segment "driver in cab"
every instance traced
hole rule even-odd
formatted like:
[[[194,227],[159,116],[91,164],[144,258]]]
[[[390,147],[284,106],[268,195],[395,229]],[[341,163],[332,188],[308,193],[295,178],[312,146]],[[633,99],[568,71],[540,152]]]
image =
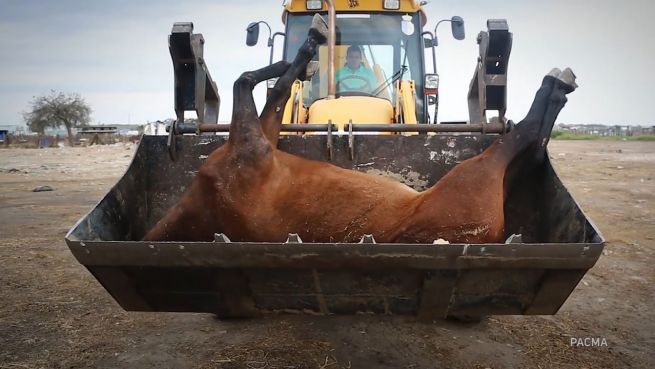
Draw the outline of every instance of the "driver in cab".
[[[346,56],[346,64],[341,68],[336,71],[337,88],[338,92],[361,92],[369,94],[373,92],[376,82],[376,78],[372,70],[366,68],[362,61],[362,52],[359,46],[353,45],[347,49]]]

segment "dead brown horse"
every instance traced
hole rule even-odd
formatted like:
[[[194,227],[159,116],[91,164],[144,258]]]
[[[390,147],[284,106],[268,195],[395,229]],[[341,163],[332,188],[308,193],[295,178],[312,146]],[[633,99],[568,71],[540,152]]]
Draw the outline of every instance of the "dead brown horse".
[[[277,149],[283,107],[288,99],[290,86],[296,78],[303,78],[318,45],[326,41],[324,21],[316,17],[307,39],[292,64],[280,62],[259,70],[242,74],[234,84],[234,108],[228,142],[210,154],[181,200],[145,235],[145,240],[212,241],[214,233],[224,233],[233,241],[258,241],[283,242],[290,233],[297,233],[305,242],[357,242],[364,234],[372,234],[377,242],[431,243],[440,238],[453,242],[478,243],[501,242],[504,237],[504,202],[508,185],[516,174],[509,170],[510,165],[519,171],[527,165],[536,165],[544,159],[545,147],[556,118],[566,101],[565,95],[575,88],[574,75],[568,70],[561,72],[556,69],[545,77],[526,118],[509,133],[501,137],[482,153],[459,164],[427,191],[419,192],[392,180],[337,167],[331,164],[303,159]],[[256,84],[275,77],[280,77],[261,114],[257,116],[252,90]],[[479,183],[485,183],[485,191],[479,191]]]

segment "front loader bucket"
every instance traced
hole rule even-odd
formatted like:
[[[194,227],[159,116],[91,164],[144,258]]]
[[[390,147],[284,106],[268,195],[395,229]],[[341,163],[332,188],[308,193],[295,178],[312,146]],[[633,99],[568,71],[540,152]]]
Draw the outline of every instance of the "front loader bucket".
[[[363,312],[416,315],[424,319],[443,317],[477,318],[498,314],[555,314],[588,269],[595,265],[605,241],[561,183],[549,162],[524,178],[511,193],[505,207],[507,236],[520,233],[505,244],[355,244],[226,242],[218,236],[216,242],[144,242],[139,240],[182,195],[207,155],[225,142],[226,136],[181,136],[176,140],[178,160],[169,161],[165,136],[144,136],[126,173],[104,198],[72,228],[66,237],[67,244],[79,262],[91,272],[124,309],[138,311],[208,312],[223,317],[248,317],[267,312],[300,312],[324,314],[353,314]],[[456,164],[483,151],[498,136],[480,135],[349,136],[311,135],[281,136],[279,147],[283,150],[310,159],[330,161],[336,165],[378,175],[387,175],[420,190],[432,185]],[[479,183],[480,192],[485,191],[485,183]]]

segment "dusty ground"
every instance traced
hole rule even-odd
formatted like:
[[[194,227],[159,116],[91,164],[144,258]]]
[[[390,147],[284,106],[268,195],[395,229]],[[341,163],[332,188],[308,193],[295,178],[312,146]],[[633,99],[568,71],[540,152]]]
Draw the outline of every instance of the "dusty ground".
[[[276,316],[244,321],[218,321],[212,315],[127,313],[121,309],[90,274],[73,258],[63,240],[66,231],[106,193],[130,161],[133,146],[117,145],[102,147],[51,149],[0,149],[0,368],[272,368],[521,368],[655,368],[655,272],[655,255],[655,142],[610,142],[551,142],[551,156],[565,184],[608,240],[604,254],[555,317],[492,317],[474,325],[443,321],[422,325],[407,317],[371,316],[349,317]],[[595,337],[607,340],[607,347],[570,347],[570,337]],[[30,190],[41,185],[53,186],[54,191],[35,193]]]

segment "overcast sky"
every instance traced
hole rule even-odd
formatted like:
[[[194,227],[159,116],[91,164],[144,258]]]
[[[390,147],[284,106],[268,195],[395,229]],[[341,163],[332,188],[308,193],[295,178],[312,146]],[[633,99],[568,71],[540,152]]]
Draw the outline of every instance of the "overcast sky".
[[[193,21],[197,32],[205,36],[205,58],[221,94],[220,120],[229,122],[232,102],[231,90],[233,81],[243,71],[261,67],[268,63],[268,50],[265,45],[265,32],[262,28],[260,43],[254,47],[245,46],[245,28],[250,21],[267,20],[275,31],[284,31],[281,22],[281,0],[254,0],[234,2],[215,0],[180,1],[74,0],[46,1],[0,0],[0,124],[22,124],[21,112],[27,110],[31,96],[47,93],[51,89],[79,93],[92,105],[94,122],[107,124],[138,123],[173,117],[173,72],[167,45],[167,37],[175,21]],[[440,120],[460,120],[468,118],[466,96],[478,52],[475,35],[485,28],[487,18],[506,18],[514,38],[508,73],[508,117],[517,121],[524,116],[543,75],[553,67],[572,67],[578,77],[579,89],[569,97],[569,102],[560,115],[559,122],[568,123],[629,124],[655,125],[652,108],[655,103],[653,63],[655,56],[655,2],[644,0],[613,1],[607,0],[489,1],[433,0],[426,6],[429,29],[433,29],[439,19],[459,15],[465,19],[467,38],[460,42],[451,38],[447,23],[439,29],[438,65],[441,78]],[[258,105],[262,107],[265,91],[261,85],[255,92]]]

